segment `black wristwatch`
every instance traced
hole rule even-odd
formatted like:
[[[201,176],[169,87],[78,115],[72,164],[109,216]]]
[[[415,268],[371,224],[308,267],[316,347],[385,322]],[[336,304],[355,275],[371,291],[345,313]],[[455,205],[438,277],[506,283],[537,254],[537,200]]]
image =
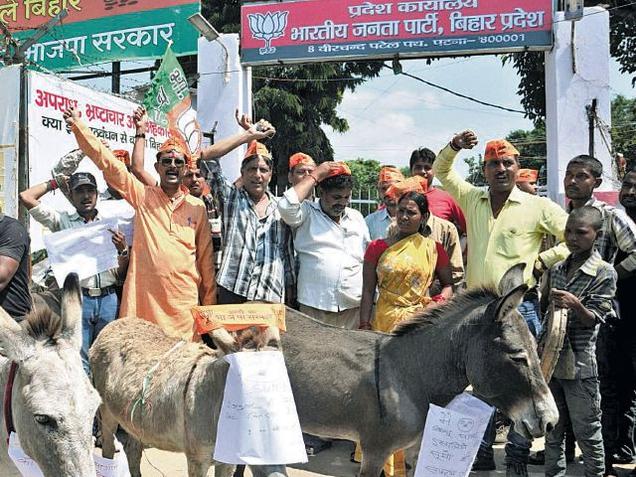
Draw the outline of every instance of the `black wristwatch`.
[[[129,252],[128,248],[127,248],[120,252],[118,252],[118,256],[123,257],[128,257],[129,253]]]
[[[142,134],[135,134],[134,138],[140,138],[144,139],[146,138],[146,134],[144,133],[140,133]]]

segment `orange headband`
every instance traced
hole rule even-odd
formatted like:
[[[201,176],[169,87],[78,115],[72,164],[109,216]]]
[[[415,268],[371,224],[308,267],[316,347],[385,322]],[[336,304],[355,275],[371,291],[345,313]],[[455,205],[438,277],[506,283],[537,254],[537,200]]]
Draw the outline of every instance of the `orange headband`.
[[[183,155],[189,167],[192,162],[188,149],[184,142],[179,138],[174,136],[170,136],[161,146],[157,153],[157,160],[162,152],[163,153],[173,151]]]
[[[335,162],[334,165],[338,166],[333,168],[332,168],[327,178],[333,177],[341,175],[352,175],[350,169],[346,163],[342,162]]]
[[[428,185],[427,179],[420,176],[414,176],[391,185],[384,195],[387,199],[397,201],[400,197],[409,192],[417,192],[423,194],[427,193]]]
[[[247,149],[243,161],[257,155],[269,160],[272,160],[272,157],[266,146],[259,142],[253,139],[250,143]]]
[[[402,181],[405,179],[404,176],[400,170],[393,166],[386,166],[382,167],[379,173],[378,180],[379,183],[386,182],[393,182]]]
[[[516,182],[537,182],[538,178],[538,171],[533,169],[519,169],[517,177]]]
[[[299,165],[307,165],[316,166],[315,162],[312,157],[308,155],[301,152],[299,152],[292,155],[289,159],[289,171]]]
[[[516,157],[520,155],[519,151],[508,141],[504,139],[498,139],[487,142],[485,149],[484,157],[484,161],[496,160],[508,157]]]

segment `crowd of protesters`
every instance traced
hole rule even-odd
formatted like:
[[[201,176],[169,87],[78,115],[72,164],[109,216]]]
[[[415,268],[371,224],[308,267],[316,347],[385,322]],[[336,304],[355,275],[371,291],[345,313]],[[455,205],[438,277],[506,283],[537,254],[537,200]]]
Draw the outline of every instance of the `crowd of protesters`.
[[[136,133],[132,156],[122,150],[112,150],[92,133],[73,108],[63,114],[80,147],[53,167],[53,179],[21,191],[20,199],[33,218],[53,233],[100,220],[109,200],[124,200],[134,212],[134,240],[130,244],[119,230],[111,230],[119,266],[83,280],[83,357],[88,374],[87,351],[102,328],[115,318],[137,317],[157,323],[169,336],[198,340],[190,310],[193,306],[261,301],[287,304],[328,325],[386,332],[419,311],[442,305],[461,289],[496,288],[505,272],[513,265],[525,263],[524,279],[529,288],[518,310],[539,344],[548,332],[543,326],[549,307],[568,309],[567,333],[550,386],[561,415],[557,426],[548,432],[544,452],[530,456],[531,442],[510,428],[505,449],[507,476],[525,476],[530,463],[545,463],[545,476],[566,476],[566,462],[574,458],[565,441],[579,443],[586,476],[616,475],[612,464],[633,462],[636,412],[636,286],[636,163],[625,173],[619,195],[620,207],[613,207],[593,197],[604,178],[603,164],[593,157],[579,154],[568,163],[563,183],[568,202],[566,209],[537,194],[538,171],[520,168],[518,150],[505,139],[486,142],[482,166],[488,188],[475,187],[462,178],[452,165],[460,150],[474,148],[479,140],[471,130],[456,134],[437,155],[427,147],[412,151],[408,179],[396,167],[384,166],[378,175],[379,209],[365,217],[349,206],[355,180],[346,164],[329,161],[318,164],[308,155],[300,152],[289,157],[289,189],[278,199],[269,190],[275,160],[263,142],[274,134],[275,128],[264,120],[255,126],[246,117],[238,118],[244,131],[202,150],[199,158],[192,158],[185,143],[172,136],[159,148],[154,166],[158,181],[144,169],[145,111],[140,107],[134,114]],[[29,235],[14,218],[0,216],[0,305],[18,321],[29,313]],[[218,159],[242,144],[248,144],[237,181],[231,184],[218,175]],[[493,420],[485,435],[473,470],[495,470],[492,446],[496,427]],[[76,211],[56,212],[39,199],[58,188],[63,191]],[[100,198],[94,175],[74,170],[86,156],[99,168],[109,188]],[[385,466],[386,477],[404,475],[407,465],[400,451]],[[310,451],[317,452],[329,443],[306,435]]]

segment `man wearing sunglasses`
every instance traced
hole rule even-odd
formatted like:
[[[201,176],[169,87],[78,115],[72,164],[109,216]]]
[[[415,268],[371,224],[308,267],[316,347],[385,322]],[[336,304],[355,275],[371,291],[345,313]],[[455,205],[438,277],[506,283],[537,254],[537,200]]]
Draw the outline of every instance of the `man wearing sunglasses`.
[[[120,192],[136,211],[134,222],[135,235],[121,304],[120,317],[138,317],[156,323],[169,335],[190,340],[194,335],[194,323],[190,310],[192,306],[214,304],[216,300],[211,237],[205,206],[201,200],[193,197],[181,183],[186,171],[186,164],[189,160],[187,145],[172,137],[164,143],[157,154],[155,169],[159,176],[159,186],[144,185],[101,143],[80,119],[77,110],[71,108],[64,112],[64,119],[75,135],[80,147],[104,174],[105,180]]]

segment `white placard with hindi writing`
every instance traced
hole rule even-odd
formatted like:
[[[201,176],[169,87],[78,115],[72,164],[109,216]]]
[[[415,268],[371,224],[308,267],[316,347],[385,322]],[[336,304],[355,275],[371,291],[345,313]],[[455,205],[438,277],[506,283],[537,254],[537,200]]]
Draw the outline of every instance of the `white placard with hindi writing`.
[[[294,401],[282,353],[275,351],[263,352],[237,352],[224,357],[230,364],[227,376],[223,401],[217,428],[217,438],[214,453],[214,459],[228,464],[271,465],[307,462],[307,457]]]
[[[467,393],[463,393],[458,396],[445,408],[431,404],[428,412],[416,470],[415,477],[464,477],[468,476],[493,410],[489,405]]]
[[[80,280],[88,278],[106,270],[118,267],[117,252],[112,240],[112,235],[108,229],[116,229],[119,221],[115,218],[111,218],[88,223],[80,227],[64,230],[44,236],[44,242],[48,255],[48,259],[58,284],[61,288],[68,273],[77,273]]]

